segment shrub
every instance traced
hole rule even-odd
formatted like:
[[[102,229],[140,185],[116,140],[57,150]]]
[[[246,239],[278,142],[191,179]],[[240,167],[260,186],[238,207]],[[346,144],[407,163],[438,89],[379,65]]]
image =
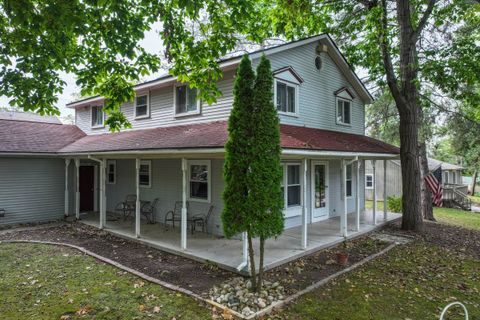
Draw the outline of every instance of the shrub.
[[[389,211],[398,213],[402,213],[403,212],[402,201],[402,197],[395,197],[391,196],[387,198],[387,203]]]

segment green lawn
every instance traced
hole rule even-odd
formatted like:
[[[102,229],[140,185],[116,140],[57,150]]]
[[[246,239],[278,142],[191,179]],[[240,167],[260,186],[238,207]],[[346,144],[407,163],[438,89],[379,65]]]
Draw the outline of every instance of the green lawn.
[[[480,319],[480,261],[466,257],[459,253],[419,243],[412,243],[405,246],[395,248],[385,256],[377,259],[349,274],[341,277],[323,287],[303,296],[281,314],[278,318],[291,320],[310,319],[348,320],[377,319],[438,319],[442,308],[452,301],[460,301],[466,304],[470,315],[470,319]],[[465,319],[460,314],[455,311],[449,315],[448,320]]]
[[[480,194],[478,193],[477,192],[475,196],[469,196],[469,197],[472,201],[473,202],[477,204],[480,204]]]
[[[158,285],[149,283],[109,265],[101,263],[90,257],[67,248],[35,244],[10,244],[2,243],[0,247],[0,311],[1,319],[78,319],[173,319],[211,319],[211,313],[190,297],[165,289]]]
[[[442,223],[446,223],[472,229],[480,230],[480,214],[453,208],[442,208],[434,207],[434,216],[438,221]],[[373,206],[373,201],[369,201],[367,200],[365,205],[367,209],[371,209]],[[383,211],[383,201],[377,201],[377,209]]]

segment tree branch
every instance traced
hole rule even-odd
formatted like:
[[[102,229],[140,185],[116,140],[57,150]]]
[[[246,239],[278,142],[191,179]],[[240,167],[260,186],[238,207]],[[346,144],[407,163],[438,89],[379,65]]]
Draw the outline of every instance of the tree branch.
[[[412,43],[416,43],[430,16],[437,1],[438,0],[430,0],[424,13],[418,24],[417,28],[413,31],[412,36]]]

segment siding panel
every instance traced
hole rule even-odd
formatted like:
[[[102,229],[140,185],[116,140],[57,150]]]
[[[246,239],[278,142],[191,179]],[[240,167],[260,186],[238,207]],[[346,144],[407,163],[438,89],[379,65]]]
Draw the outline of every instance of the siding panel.
[[[0,208],[6,209],[6,216],[0,219],[0,225],[7,224],[14,224],[62,219],[64,212],[64,184],[65,178],[64,163],[64,159],[37,159],[15,158],[0,158]]]

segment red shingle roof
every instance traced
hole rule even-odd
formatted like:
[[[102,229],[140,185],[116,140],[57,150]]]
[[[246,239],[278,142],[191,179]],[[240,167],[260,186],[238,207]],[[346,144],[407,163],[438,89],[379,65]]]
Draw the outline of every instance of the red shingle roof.
[[[110,151],[116,152],[139,150],[218,148],[223,148],[227,139],[227,122],[223,121],[148,129],[136,130],[94,135],[85,135],[77,126],[0,120],[0,152],[90,153]],[[398,154],[400,149],[380,141],[365,136],[325,130],[286,125],[281,125],[281,144],[284,149],[293,149],[350,152]]]
[[[203,148],[219,148],[224,147],[227,137],[227,121],[218,121],[216,122],[139,130],[135,130],[122,132],[87,136],[63,148],[60,152],[72,153],[79,152],[118,151],[137,150]],[[309,128],[287,125],[281,125],[281,143],[283,148],[296,149],[357,152],[399,154],[398,148],[366,136]]]
[[[9,120],[0,119],[0,152],[23,153],[53,153],[58,151],[67,145],[85,136],[84,132],[80,130],[77,126],[37,122]]]

